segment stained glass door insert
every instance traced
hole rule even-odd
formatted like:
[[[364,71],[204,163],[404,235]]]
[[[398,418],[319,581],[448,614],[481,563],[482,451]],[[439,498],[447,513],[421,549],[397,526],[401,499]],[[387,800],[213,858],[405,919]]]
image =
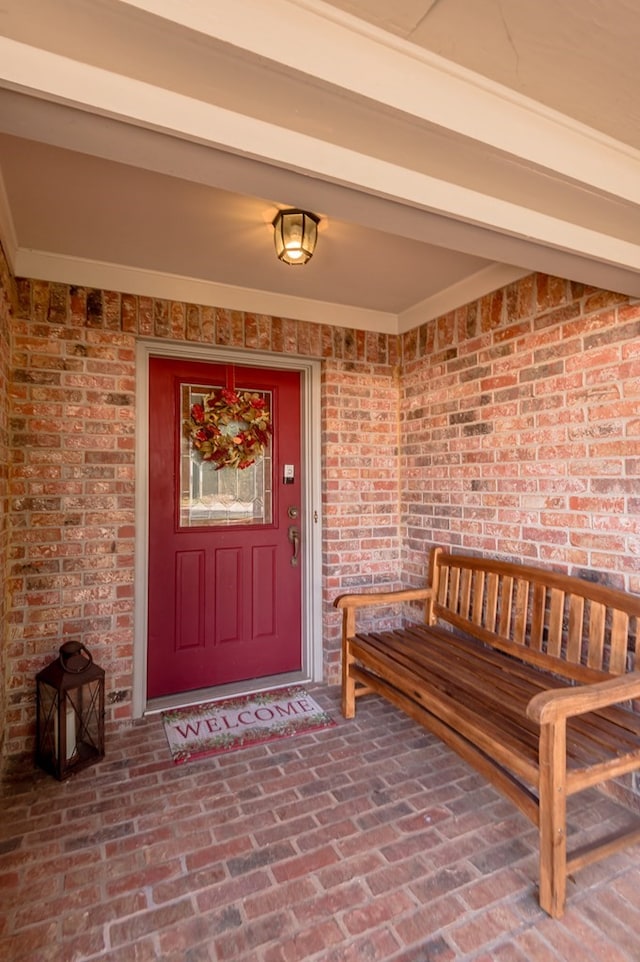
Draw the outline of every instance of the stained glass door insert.
[[[186,432],[182,436],[180,464],[180,527],[240,524],[270,524],[272,520],[272,467],[271,444],[267,444],[263,455],[246,468],[228,467],[217,468],[214,462],[204,460]],[[188,420],[194,405],[204,405],[206,396],[216,387],[190,384],[181,384],[181,405],[183,422]],[[271,411],[271,391],[250,391],[261,397]],[[226,430],[242,430],[244,424],[232,422]]]

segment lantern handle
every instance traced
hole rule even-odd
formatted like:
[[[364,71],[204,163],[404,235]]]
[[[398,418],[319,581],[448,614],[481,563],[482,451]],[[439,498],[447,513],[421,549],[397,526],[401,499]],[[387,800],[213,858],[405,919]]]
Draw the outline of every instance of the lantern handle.
[[[62,645],[59,650],[59,654],[63,669],[67,672],[73,674],[78,674],[88,669],[93,662],[93,657],[84,644],[76,641],[70,641]],[[80,667],[72,667],[70,661],[73,657],[82,653],[86,656],[86,662]]]

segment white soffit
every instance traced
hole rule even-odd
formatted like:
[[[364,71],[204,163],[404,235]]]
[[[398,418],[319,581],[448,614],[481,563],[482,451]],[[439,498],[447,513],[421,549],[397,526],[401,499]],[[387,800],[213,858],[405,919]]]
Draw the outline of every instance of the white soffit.
[[[0,228],[19,274],[91,285],[374,330],[405,330],[537,269],[640,296],[640,245],[636,239],[640,197],[640,151],[318,0],[236,0],[226,4],[200,0],[103,0],[87,4],[86,9],[134,16],[137,30],[154,26],[134,78],[123,65],[109,70],[108,60],[123,61],[116,40],[81,50],[87,61],[100,55],[102,64],[76,61],[77,40],[60,31],[48,50],[48,21],[73,11],[74,0],[64,0],[55,11],[42,0],[7,0],[7,10],[23,10],[23,38],[0,37],[0,86],[55,105],[68,105],[78,112],[208,149],[289,177],[301,196],[322,198],[331,216],[331,203],[360,211],[354,222],[383,231],[384,205],[407,224],[411,213],[422,218],[419,240],[482,258],[488,263],[397,314],[260,289],[208,282],[199,277],[145,269],[21,246],[11,218],[10,201],[0,188]],[[280,104],[229,84],[210,92],[196,74],[205,56],[179,84],[169,69],[159,82],[152,41],[174,30],[198,47],[236,58],[239,78],[245,65],[280,92]],[[287,84],[309,94],[309,111],[295,109],[285,118]],[[57,128],[58,145],[74,136],[74,123]],[[376,136],[385,123],[393,126],[398,138]],[[29,29],[39,30],[37,46],[29,43]],[[458,164],[446,171],[447,150]],[[43,14],[37,25],[29,14],[37,9]],[[414,237],[413,224],[398,236]]]
[[[290,68],[451,131],[574,179],[578,171],[580,182],[640,203],[640,182],[638,178],[639,152],[624,144],[528,98],[318,0],[239,0],[226,4],[211,4],[209,0],[193,0],[188,4],[175,4],[174,0],[122,0],[128,4],[267,59],[274,59]]]
[[[7,87],[41,94],[63,103],[72,103],[86,109],[220,148],[245,156],[258,156],[264,161],[286,169],[304,171],[329,182],[338,183],[449,216],[460,221],[487,226],[501,233],[527,239],[635,270],[639,264],[640,245],[524,206],[455,184],[333,144],[162,89],[129,78],[115,77],[111,73],[0,37],[0,54]],[[635,172],[635,192],[640,194],[640,156],[628,157],[625,165],[614,163],[617,151],[611,150],[610,165],[619,168],[621,189],[628,183],[631,169]],[[247,144],[260,146],[259,154],[247,148]]]

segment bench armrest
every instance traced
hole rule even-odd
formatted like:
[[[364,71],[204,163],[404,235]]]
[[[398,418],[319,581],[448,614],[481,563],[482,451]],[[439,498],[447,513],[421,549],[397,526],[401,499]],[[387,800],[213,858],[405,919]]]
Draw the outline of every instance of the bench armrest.
[[[527,707],[527,716],[540,724],[552,723],[562,718],[567,718],[640,697],[640,670],[604,681],[574,687],[550,690],[539,693],[530,700]]]
[[[334,607],[342,609],[386,605],[417,600],[426,600],[431,596],[432,590],[426,586],[421,588],[405,589],[390,591],[350,594],[341,595],[334,600]]]

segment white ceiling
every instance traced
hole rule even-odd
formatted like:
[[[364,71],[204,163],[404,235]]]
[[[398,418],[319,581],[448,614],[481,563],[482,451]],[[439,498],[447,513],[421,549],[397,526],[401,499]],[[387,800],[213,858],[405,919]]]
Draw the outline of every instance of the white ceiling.
[[[0,0],[0,235],[16,274],[376,330],[402,331],[536,269],[640,296],[640,4],[628,0],[303,0]],[[306,267],[287,267],[276,260],[270,224],[278,207],[300,206],[322,216],[317,253]]]

